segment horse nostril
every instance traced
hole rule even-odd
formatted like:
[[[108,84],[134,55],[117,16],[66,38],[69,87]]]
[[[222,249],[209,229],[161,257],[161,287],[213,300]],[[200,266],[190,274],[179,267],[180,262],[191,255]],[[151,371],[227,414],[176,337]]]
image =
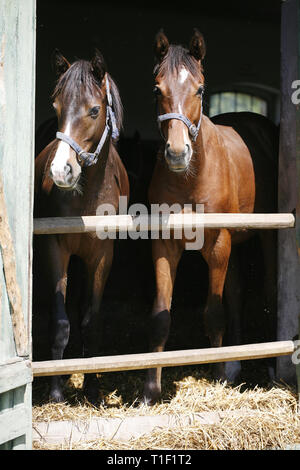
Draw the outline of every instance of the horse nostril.
[[[185,158],[190,152],[190,146],[187,144],[186,143],[183,147],[175,148],[171,147],[170,143],[167,143],[166,146],[166,155],[170,158],[174,159],[179,158]]]
[[[65,168],[65,172],[67,176],[69,174],[72,173],[72,168],[70,164],[66,164]]]

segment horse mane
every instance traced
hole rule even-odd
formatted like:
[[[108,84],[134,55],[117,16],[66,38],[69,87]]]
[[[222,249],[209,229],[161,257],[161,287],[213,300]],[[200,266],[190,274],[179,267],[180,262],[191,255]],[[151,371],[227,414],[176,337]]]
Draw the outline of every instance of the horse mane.
[[[183,66],[197,79],[201,79],[202,66],[199,67],[199,63],[190,53],[187,49],[180,45],[170,45],[167,53],[161,62],[155,66],[154,71],[154,75],[162,74],[162,76],[178,73]]]
[[[115,82],[109,74],[108,75],[108,76],[113,105],[113,110],[115,114],[117,129],[118,127],[119,135],[123,125],[123,106],[121,100],[120,94],[117,86]]]
[[[100,92],[100,83],[92,70],[92,66],[90,62],[86,60],[78,60],[72,64],[64,74],[59,77],[51,97],[53,101],[60,93],[66,98],[76,95],[80,100],[80,96],[86,91],[90,91],[91,95],[96,87]],[[117,127],[120,133],[123,121],[123,108],[118,88],[111,76],[107,73],[109,82],[116,122]]]

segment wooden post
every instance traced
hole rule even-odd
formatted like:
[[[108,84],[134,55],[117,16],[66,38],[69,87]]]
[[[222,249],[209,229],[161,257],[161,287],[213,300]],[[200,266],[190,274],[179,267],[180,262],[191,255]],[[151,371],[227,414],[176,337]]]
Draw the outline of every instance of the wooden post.
[[[296,211],[298,218],[297,217],[296,232],[297,245],[298,259],[298,264],[299,266],[300,244],[300,224],[299,220],[300,214],[300,104],[296,104],[296,150],[297,172],[297,204]],[[298,45],[297,55],[298,63],[297,78],[300,79],[300,1],[298,0],[297,5],[297,47]],[[300,412],[300,366],[299,362],[296,366],[297,383],[298,393],[298,408]],[[298,340],[300,340],[300,305],[298,311]],[[298,282],[298,293],[300,290],[300,286]],[[300,275],[297,280],[299,281]]]
[[[12,323],[15,343],[18,356],[29,356],[28,341],[28,331],[25,325],[24,317],[22,309],[22,301],[20,288],[17,281],[16,274],[16,266],[15,251],[9,225],[7,212],[4,195],[2,178],[0,173],[0,248],[2,255],[3,265],[5,277],[5,284],[10,306]]]
[[[296,336],[298,329],[298,318],[300,306],[299,260],[296,233],[299,237],[299,221],[300,213],[298,189],[299,183],[299,172],[297,176],[297,160],[296,156],[297,148],[297,131],[296,118],[298,111],[292,100],[292,93],[296,90],[292,89],[292,83],[299,78],[298,71],[298,64],[299,44],[298,37],[299,27],[298,23],[299,5],[299,0],[288,0],[282,3],[281,46],[281,109],[278,194],[278,212],[292,212],[297,210],[297,229],[292,228],[278,232],[278,313],[277,340],[284,340],[292,339]],[[295,383],[296,377],[295,366],[289,357],[281,357],[277,359],[276,375],[278,380],[282,379],[288,383]]]
[[[1,292],[0,353],[0,450],[30,449],[32,445],[32,437],[31,386],[32,376],[30,368],[31,348],[31,281],[33,206],[34,133],[35,99],[35,36],[36,0],[0,0],[0,169],[3,185],[0,192],[0,288]]]

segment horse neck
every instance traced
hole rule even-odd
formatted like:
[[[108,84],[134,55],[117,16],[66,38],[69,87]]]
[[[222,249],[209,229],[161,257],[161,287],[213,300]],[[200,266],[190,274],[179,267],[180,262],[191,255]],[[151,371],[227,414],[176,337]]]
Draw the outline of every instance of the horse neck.
[[[79,194],[78,197],[71,200],[71,204],[74,204],[78,210],[88,210],[89,214],[93,214],[100,203],[105,202],[109,194],[109,189],[111,186],[112,171],[113,167],[112,158],[113,158],[112,151],[112,146],[111,139],[107,139],[99,156],[97,163],[89,167],[85,167],[83,170],[83,183],[82,194]]]
[[[86,184],[87,189],[95,184],[100,188],[101,184],[103,183],[107,167],[111,154],[110,149],[111,151],[111,138],[108,138],[105,143],[99,155],[97,163],[89,167],[85,168],[85,172]]]
[[[203,116],[202,122],[198,136],[194,146],[194,151],[195,161],[197,164],[196,166],[199,172],[204,171],[211,161],[209,157],[213,149],[220,145],[220,137],[217,128],[207,116]],[[214,152],[214,154],[218,154],[218,152]]]

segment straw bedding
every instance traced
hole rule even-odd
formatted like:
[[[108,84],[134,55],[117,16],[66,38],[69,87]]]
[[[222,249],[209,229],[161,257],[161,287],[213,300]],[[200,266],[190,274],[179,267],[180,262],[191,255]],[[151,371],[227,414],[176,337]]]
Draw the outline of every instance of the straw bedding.
[[[144,371],[121,372],[99,375],[100,401],[99,406],[95,407],[85,401],[82,391],[82,374],[74,375],[67,382],[65,388],[66,404],[52,404],[46,401],[47,388],[43,381],[34,384],[33,426],[40,421],[77,420],[87,421],[94,417],[121,417],[171,414],[176,415],[188,415],[195,413],[216,412],[220,418],[213,424],[193,424],[185,427],[165,428],[157,428],[149,434],[124,442],[102,439],[86,442],[65,442],[61,444],[33,443],[33,449],[92,449],[96,450],[105,449],[113,450],[131,449],[224,450],[246,450],[281,449],[293,444],[300,443],[300,416],[297,412],[297,396],[293,389],[284,384],[266,384],[262,386],[246,383],[236,386],[211,380],[209,373],[198,368],[180,367],[173,369],[165,369],[163,375],[163,394],[161,402],[152,407],[148,407],[138,401],[142,391],[144,376]]]

